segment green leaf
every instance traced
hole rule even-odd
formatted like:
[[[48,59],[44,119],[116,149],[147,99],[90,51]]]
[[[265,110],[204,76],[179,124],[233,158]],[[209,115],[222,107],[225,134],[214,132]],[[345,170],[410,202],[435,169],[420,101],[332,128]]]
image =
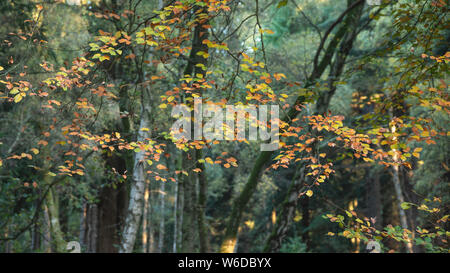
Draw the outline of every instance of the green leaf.
[[[410,208],[411,207],[411,203],[405,202],[404,201],[401,205],[401,208],[404,210],[406,210]]]

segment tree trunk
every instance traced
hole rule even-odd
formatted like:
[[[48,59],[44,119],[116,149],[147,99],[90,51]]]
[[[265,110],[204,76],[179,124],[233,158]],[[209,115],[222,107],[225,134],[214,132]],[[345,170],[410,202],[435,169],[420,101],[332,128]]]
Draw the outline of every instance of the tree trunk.
[[[399,157],[397,149],[392,149],[393,154],[392,159],[394,163],[392,167],[392,180],[393,182],[397,200],[398,211],[401,225],[403,229],[408,229],[408,222],[407,217],[405,211],[402,207],[401,204],[405,202],[401,183],[400,174],[400,167],[401,163]],[[391,113],[392,120],[390,124],[389,124],[391,132],[393,135],[392,140],[396,145],[399,141],[398,136],[400,136],[397,132],[396,122],[396,118],[401,116],[406,113],[404,97],[402,90],[398,90],[398,92],[394,93],[392,97],[395,107],[392,108],[392,115]],[[413,253],[413,245],[410,239],[406,244],[406,249],[408,253]]]
[[[392,167],[393,169],[393,182],[396,194],[400,219],[400,222],[403,229],[408,229],[408,223],[405,211],[404,210],[401,206],[402,203],[405,202],[402,191],[399,176],[399,167],[397,164]],[[413,247],[411,241],[408,241],[406,244],[407,251],[410,253],[413,253]]]
[[[177,253],[177,249],[178,231],[178,227],[179,217],[178,213],[179,199],[178,195],[179,187],[178,179],[177,178],[177,183],[175,184],[174,191],[174,209],[173,213],[174,217],[174,227],[173,238],[172,251],[173,253]]]
[[[46,205],[48,209],[48,213],[50,222],[50,229],[52,237],[52,244],[56,252],[61,253],[66,251],[66,247],[67,243],[64,241],[62,232],[60,226],[57,200],[54,192],[52,188],[50,188],[47,193],[45,201]]]
[[[87,208],[87,218],[86,239],[86,252],[89,253],[96,253],[97,251],[98,226],[98,208],[96,204],[89,204]]]
[[[198,202],[198,227],[199,233],[200,253],[205,253],[210,251],[209,243],[209,238],[207,229],[207,225],[205,219],[205,213],[207,197],[207,181],[205,175],[205,169],[203,164],[197,161],[197,167],[201,170],[198,174],[199,195]],[[197,158],[201,158],[201,151],[197,149]]]
[[[117,246],[120,242],[119,231],[120,233],[120,224],[122,220],[121,207],[119,206],[119,202],[121,191],[125,189],[124,184],[120,184],[115,187],[111,185],[107,185],[101,189],[100,195],[99,197],[100,201],[98,205],[98,241],[97,252],[104,253],[117,253]]]
[[[370,218],[374,218],[375,222],[374,227],[379,230],[382,226],[382,210],[381,197],[380,180],[380,176],[378,168],[376,168],[370,173],[369,171],[369,177],[367,181],[367,188],[366,186],[367,195],[368,211],[367,216]]]
[[[182,230],[183,221],[184,201],[184,191],[183,182],[184,178],[182,176],[185,174],[179,173],[177,181],[176,190],[176,216],[175,220],[176,224],[176,228],[174,230],[174,248],[175,246],[174,252],[181,252]],[[177,168],[178,170],[182,170],[182,166],[183,159],[181,155],[177,163],[178,167]]]
[[[32,231],[31,248],[34,252],[39,250],[40,249],[41,241],[41,237],[39,221],[40,220],[39,216],[36,220],[36,221],[33,226]],[[36,206],[39,206],[39,201],[36,201]]]
[[[79,242],[82,249],[84,249],[86,245],[86,233],[87,209],[87,205],[86,201],[83,201],[82,206],[82,210],[80,216],[79,238]]]
[[[159,253],[163,253],[164,242],[165,226],[165,182],[161,181],[160,190],[160,219],[159,234],[158,251]]]
[[[204,218],[204,209],[198,209],[197,196],[197,179],[202,183],[201,190],[202,197],[201,202],[206,202],[206,182],[204,174],[204,164],[197,161],[202,157],[201,151],[195,151],[191,150],[187,152],[182,152],[182,158],[183,170],[188,171],[188,176],[182,176],[183,182],[184,199],[183,204],[183,218],[181,228],[182,236],[182,243],[181,248],[182,252],[194,252],[196,235],[200,234],[206,235],[206,230]],[[196,65],[202,63],[204,67],[208,60],[197,54],[199,51],[208,52],[208,46],[202,42],[208,38],[208,30],[201,26],[208,24],[207,19],[202,19],[201,16],[206,11],[199,7],[195,7],[194,10],[197,17],[193,35],[192,48],[190,52],[189,59],[184,71],[184,75],[193,75],[201,74],[204,79],[207,72]],[[207,247],[207,238],[199,238],[201,251],[206,251]],[[201,174],[197,174],[191,170],[194,166],[198,167],[202,170]],[[194,230],[198,226],[198,234]],[[184,97],[184,103],[189,102]],[[197,90],[200,94],[202,90]],[[196,126],[191,126],[192,130]],[[193,98],[191,93],[189,96]],[[195,162],[193,165],[191,162]],[[192,110],[191,117],[193,112]]]
[[[47,206],[44,201],[43,209],[44,213],[43,212],[44,217],[43,222],[44,220],[43,229],[43,248],[45,253],[50,253],[52,252],[51,247],[51,234],[50,229],[51,231],[50,225],[51,227],[50,220],[50,219]]]
[[[301,191],[303,187],[302,183],[304,179],[304,167],[299,167],[293,179],[287,195],[281,207],[281,211],[276,220],[272,233],[269,237],[264,248],[264,252],[278,252],[282,246],[282,242],[286,235],[290,224],[292,221],[296,207],[297,207],[298,196]]]
[[[301,200],[302,216],[301,225],[305,230],[310,224],[310,220],[311,216],[310,215],[309,202],[310,198],[304,198]],[[306,245],[306,251],[308,251],[311,247],[311,242],[309,234],[309,231],[307,231],[303,230],[301,234],[302,234],[302,240]]]
[[[145,158],[145,150],[142,148],[135,156],[133,172],[133,183],[131,186],[130,198],[127,215],[123,231],[121,244],[119,252],[124,253],[131,253],[133,250],[139,226],[140,219],[142,215],[143,202],[145,187],[145,174],[144,170]],[[146,139],[150,136],[149,131],[145,130],[145,132],[142,128],[149,128],[149,117],[150,111],[144,107],[145,101],[142,101],[141,119],[139,128],[137,141],[140,143],[144,143]]]
[[[195,248],[195,243],[197,238],[195,230],[196,230],[196,220],[197,210],[196,212],[197,198],[195,180],[195,174],[191,169],[188,173],[189,175],[184,177],[183,186],[184,201],[183,210],[183,219],[181,228],[182,230],[181,248],[181,252],[185,253],[188,252],[194,252]],[[183,161],[183,169],[190,169],[189,163],[195,160],[195,153],[191,151],[183,152],[184,156]]]
[[[149,249],[148,247],[149,233],[149,223],[148,219],[149,211],[148,213],[149,203],[149,191],[150,193],[149,185],[147,182],[145,186],[144,201],[143,213],[142,234],[142,243],[143,253],[148,253]]]

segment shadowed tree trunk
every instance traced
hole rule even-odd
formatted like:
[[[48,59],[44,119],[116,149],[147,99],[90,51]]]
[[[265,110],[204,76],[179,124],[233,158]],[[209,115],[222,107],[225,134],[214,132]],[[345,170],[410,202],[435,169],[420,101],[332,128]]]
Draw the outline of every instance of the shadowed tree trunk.
[[[205,175],[205,171],[204,164],[198,162],[197,167],[201,170],[198,174],[198,186],[199,190],[198,201],[198,224],[199,234],[200,252],[202,253],[209,252],[210,250],[209,242],[209,238],[206,221],[205,220],[205,212],[207,197],[207,181]],[[197,149],[197,158],[201,158],[201,151]]]
[[[182,176],[185,174],[179,173],[177,178],[176,187],[176,197],[175,216],[174,239],[174,252],[181,252],[182,227],[184,206],[184,191],[183,182],[184,178]],[[183,159],[181,155],[177,160],[177,170],[182,170],[182,163]]]
[[[43,209],[43,249],[45,253],[51,253],[51,243],[50,245],[51,240],[50,223],[50,219],[48,211],[48,207],[47,207],[44,202]],[[9,242],[10,241],[6,242],[9,243]]]
[[[195,242],[197,238],[196,229],[196,205],[197,195],[195,189],[195,172],[190,171],[188,176],[185,177],[183,181],[183,198],[184,202],[183,209],[183,219],[181,229],[182,229],[181,248],[181,252],[194,252]],[[184,156],[189,160],[183,160],[183,169],[192,168],[188,164],[193,161],[191,157],[193,153],[189,152]]]
[[[368,203],[368,208],[367,217],[376,219],[374,224],[375,228],[380,229],[382,226],[382,210],[381,197],[380,178],[379,171],[376,167],[376,169],[369,173],[369,177],[367,181],[367,187],[366,187]]]
[[[97,252],[104,253],[114,253],[118,252],[117,246],[120,244],[120,237],[119,235],[121,224],[125,215],[126,209],[126,203],[125,203],[127,192],[125,183],[120,183],[115,186],[107,185],[101,189],[101,192],[99,197],[100,201],[98,205],[99,226],[98,227],[98,241]]]
[[[204,214],[205,212],[207,186],[204,165],[197,160],[202,159],[202,150],[191,150],[187,152],[182,152],[182,158],[183,170],[188,171],[188,176],[181,176],[183,180],[182,184],[183,192],[183,218],[181,226],[182,238],[181,252],[193,252],[195,248],[195,242],[198,236],[200,252],[205,252],[209,249],[208,237]],[[184,75],[195,75],[200,74],[204,79],[207,72],[196,64],[202,64],[205,68],[208,60],[196,53],[200,52],[208,52],[208,46],[202,42],[208,38],[208,30],[202,27],[208,23],[207,19],[202,19],[201,16],[206,11],[202,9],[198,7],[194,8],[197,17],[193,35],[192,46],[188,62],[184,71]],[[201,170],[198,174],[192,171],[193,168],[198,168]],[[187,96],[183,102],[188,103]],[[201,90],[195,91],[201,94]],[[195,233],[196,227],[198,232]],[[194,126],[190,127],[194,130]]]
[[[303,179],[304,179],[303,173],[304,171],[304,167],[300,168],[297,168],[297,171],[292,180],[292,183],[288,191],[288,193],[281,207],[281,211],[276,219],[276,221],[271,234],[266,243],[264,250],[264,252],[278,252],[282,246],[282,242],[286,235],[290,224],[291,224],[297,205],[298,197],[298,193],[301,192]]]
[[[85,242],[86,248],[86,252],[89,253],[93,253],[97,252],[97,248],[98,228],[98,209],[97,204],[88,204],[87,208],[86,235],[85,237],[86,243]]]

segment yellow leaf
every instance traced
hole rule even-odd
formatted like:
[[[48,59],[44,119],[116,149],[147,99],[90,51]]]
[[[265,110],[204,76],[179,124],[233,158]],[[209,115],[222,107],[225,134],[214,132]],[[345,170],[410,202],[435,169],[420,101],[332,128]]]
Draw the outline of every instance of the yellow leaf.
[[[428,131],[423,131],[421,134],[422,137],[428,137],[430,135]]]
[[[167,107],[167,105],[166,104],[162,104],[158,107],[162,109],[168,108]]]
[[[206,157],[208,158],[205,158],[206,162],[210,164],[214,164],[211,158],[210,157]]]
[[[245,222],[244,223],[250,228],[248,229],[253,229],[255,224],[255,222],[250,220],[249,220]]]
[[[0,67],[0,71],[4,70],[4,69],[1,65]]]
[[[308,190],[306,193],[307,196],[310,197],[313,195],[313,191],[312,190]]]
[[[17,103],[21,101],[23,97],[22,96],[20,93],[18,94],[14,97],[14,102]]]

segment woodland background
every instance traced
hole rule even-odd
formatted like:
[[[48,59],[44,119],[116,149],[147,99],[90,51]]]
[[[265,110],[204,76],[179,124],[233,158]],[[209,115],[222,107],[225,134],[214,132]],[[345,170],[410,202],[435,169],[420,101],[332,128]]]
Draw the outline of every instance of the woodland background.
[[[82,252],[364,252],[369,239],[380,242],[382,252],[449,252],[449,118],[448,81],[449,40],[448,1],[426,0],[381,1],[382,5],[368,5],[364,0],[179,0],[1,0],[0,5],[0,247],[0,252],[65,252],[68,241],[80,242]],[[224,104],[278,104],[281,110],[280,149],[273,152],[260,152],[260,143],[244,141],[175,141],[168,132],[174,121],[170,110],[178,103],[192,104],[193,97]]]

